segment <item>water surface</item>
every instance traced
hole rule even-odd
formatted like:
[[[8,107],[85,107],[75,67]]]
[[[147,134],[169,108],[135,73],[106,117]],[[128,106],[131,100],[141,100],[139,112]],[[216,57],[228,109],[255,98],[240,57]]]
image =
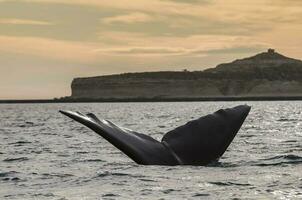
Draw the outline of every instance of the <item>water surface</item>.
[[[291,102],[205,102],[149,103],[101,103],[57,104],[0,104],[0,199],[10,200],[15,199],[85,200],[102,199],[251,199],[302,199],[302,102],[295,101]],[[150,135],[156,139],[160,140],[164,133],[191,120],[223,108],[235,106],[241,104],[247,104],[252,106],[251,112],[232,144],[217,164],[205,167],[191,166],[141,166],[136,164],[113,146],[87,128],[58,113],[60,109],[94,113],[98,116],[112,121],[119,125]]]

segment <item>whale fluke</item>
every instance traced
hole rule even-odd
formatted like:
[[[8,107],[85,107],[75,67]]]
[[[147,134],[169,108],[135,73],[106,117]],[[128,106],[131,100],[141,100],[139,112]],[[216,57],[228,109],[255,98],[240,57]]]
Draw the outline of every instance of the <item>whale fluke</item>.
[[[166,133],[160,142],[147,135],[143,134],[118,126],[107,120],[99,120],[94,114],[90,113],[86,115],[78,112],[66,111],[59,111],[63,114],[81,123],[94,131],[116,147],[137,163],[147,165],[206,165],[220,158],[226,150],[239,130],[252,107],[246,105],[242,105],[233,108],[223,109],[195,120],[189,122],[184,125]]]

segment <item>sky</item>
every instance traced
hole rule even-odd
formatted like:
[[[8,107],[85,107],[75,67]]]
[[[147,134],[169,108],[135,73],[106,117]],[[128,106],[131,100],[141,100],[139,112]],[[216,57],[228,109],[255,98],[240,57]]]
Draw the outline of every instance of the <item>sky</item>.
[[[104,75],[128,72],[158,71],[201,70],[214,67],[218,64],[253,55],[272,47],[282,54],[302,60],[302,0],[296,0],[127,0],[0,0],[0,99],[44,99],[67,96],[71,94],[70,84],[73,78]]]

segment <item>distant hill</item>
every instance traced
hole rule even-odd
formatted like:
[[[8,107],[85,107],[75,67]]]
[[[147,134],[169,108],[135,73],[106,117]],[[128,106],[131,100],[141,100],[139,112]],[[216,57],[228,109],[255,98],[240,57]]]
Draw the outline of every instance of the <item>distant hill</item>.
[[[302,96],[302,61],[290,58],[280,54],[271,49],[251,57],[237,60],[230,63],[221,64],[216,67],[201,71],[177,71],[131,73],[103,76],[84,78],[75,78],[72,83],[72,94],[70,98],[75,99],[114,99],[137,98],[151,99],[188,98],[215,97],[225,97],[229,96],[236,97],[243,97],[252,96],[250,97],[265,96],[271,97],[278,96]]]
[[[289,58],[278,53],[271,49],[269,49],[268,52],[261,53],[251,57],[238,60],[235,60],[234,62],[223,64],[218,65],[216,68],[205,70],[205,72],[214,74],[218,74],[225,77],[240,79],[240,78],[245,79],[256,79],[279,80],[300,80],[302,71],[302,61],[300,60]]]

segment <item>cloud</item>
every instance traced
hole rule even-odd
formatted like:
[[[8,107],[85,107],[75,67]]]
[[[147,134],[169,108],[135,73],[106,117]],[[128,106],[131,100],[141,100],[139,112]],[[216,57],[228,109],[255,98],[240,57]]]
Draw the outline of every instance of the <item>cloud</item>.
[[[186,16],[193,16],[198,17],[203,16],[212,19],[216,19],[227,20],[236,17],[236,19],[241,18],[235,16],[243,16],[253,14],[257,11],[259,12],[256,14],[264,14],[271,10],[267,1],[259,0],[250,1],[230,0],[226,3],[225,0],[206,1],[198,0],[190,0],[186,1],[182,0],[173,0],[169,1],[157,0],[112,0],[108,1],[90,0],[72,0],[74,1],[66,0],[20,0],[19,2],[37,3],[46,4],[76,5],[86,6],[97,7],[101,9],[112,9],[129,12],[133,12],[150,13],[162,15],[167,16],[173,15]],[[271,15],[268,12],[267,15]]]
[[[107,32],[103,32],[99,33],[99,40],[104,43],[109,40],[113,44],[119,44],[119,47],[130,49],[135,48],[135,49],[140,48],[144,50],[148,49],[150,51],[156,49],[166,49],[170,50],[173,49],[173,51],[176,49],[178,53],[186,53],[195,49],[207,51],[207,50],[228,48],[236,46],[242,46],[248,44],[253,47],[266,46],[268,45],[263,42],[259,42],[248,36],[219,35],[193,35],[184,37],[172,36],[165,36],[167,37],[159,36],[152,36],[141,33],[118,32],[114,31]]]
[[[101,36],[104,40],[109,40],[118,44],[123,44],[123,46],[109,48],[107,47],[94,50],[100,54],[109,55],[138,56],[157,56],[161,57],[168,56],[197,56],[225,54],[241,54],[256,53],[270,47],[270,44],[251,39],[250,37],[246,37],[215,35],[197,35],[185,37],[161,37],[147,36],[143,34],[120,32],[110,32],[106,33],[102,33]]]
[[[238,46],[221,48],[207,49],[207,50],[202,48],[200,49],[192,49],[178,48],[160,47],[156,47],[150,48],[146,47],[126,48],[96,49],[95,51],[101,54],[105,55],[109,55],[114,56],[112,55],[120,56],[118,55],[129,56],[136,56],[134,57],[141,56],[155,56],[159,57],[174,56],[185,56],[189,57],[213,55],[217,55],[234,54],[236,55],[241,54],[252,54],[260,52],[268,48],[268,46]]]
[[[144,13],[137,12],[133,12],[135,13],[132,13],[124,15],[120,15],[104,18],[101,21],[104,23],[110,24],[113,23],[124,23],[128,24],[135,23],[151,21],[154,19],[151,16]]]
[[[270,0],[271,5],[275,6],[279,6],[292,7],[302,6],[302,1],[300,0]]]
[[[72,62],[88,63],[94,62],[97,58],[93,50],[97,48],[96,44],[77,42],[71,42],[67,41],[50,39],[46,38],[26,37],[0,36],[0,51],[10,53],[16,53],[25,55],[29,55],[60,60]]]
[[[179,55],[184,54],[188,52],[186,49],[181,48],[177,48],[159,47],[132,47],[128,48],[112,48],[100,49],[96,49],[95,51],[102,54],[119,55],[128,55],[139,56],[137,55],[144,56],[149,56],[147,55],[156,56],[176,55]]]
[[[45,21],[35,20],[26,19],[10,18],[3,18],[1,19],[0,17],[0,24],[4,24],[19,25],[53,25],[53,23]]]
[[[192,4],[201,4],[199,3],[206,4],[211,3],[211,1],[209,0],[164,0],[162,1],[167,1],[179,3]]]
[[[104,63],[108,59],[113,59],[114,57],[121,56],[125,59],[130,56],[134,58],[138,56],[142,58],[151,57],[157,57],[161,58],[169,56],[205,56],[203,55],[230,53],[236,54],[251,52],[255,52],[255,48],[265,47],[268,45],[260,44],[255,47],[256,42],[252,42],[249,38],[245,37],[215,36],[191,36],[186,38],[174,37],[170,38],[156,37],[151,37],[149,38],[142,35],[132,34],[127,33],[123,34],[119,33],[110,33],[103,35],[104,40],[123,40],[127,42],[127,44],[121,45],[115,45],[98,42],[76,42],[50,39],[44,38],[26,37],[0,36],[0,51],[4,52],[31,56],[35,56],[69,62],[88,64],[97,64],[101,59]],[[239,46],[244,43],[252,43],[248,46]]]
[[[149,12],[161,14],[166,15],[172,15],[176,14],[190,16],[207,16],[211,17],[216,16],[216,18],[222,16],[226,17],[224,19],[232,18],[238,16],[243,16],[257,13],[259,15],[266,14],[266,16],[270,16],[272,11],[277,9],[281,10],[288,7],[292,8],[298,5],[302,5],[301,0],[270,0],[266,1],[260,0],[249,1],[235,0],[228,0],[227,2],[224,0],[217,0],[213,1],[205,0],[153,0],[112,0],[108,1],[90,0],[72,0],[74,1],[66,0],[20,0],[20,2],[28,2],[37,3],[71,5],[75,5],[96,6],[100,8],[124,10],[125,11],[132,11]]]
[[[251,1],[233,0],[102,0],[0,0],[0,79],[3,86],[12,75],[19,74],[9,82],[15,87],[7,89],[13,91],[10,95],[20,95],[24,83],[30,83],[27,87],[28,92],[36,96],[40,89],[46,92],[59,90],[60,85],[46,89],[48,84],[55,83],[60,79],[62,85],[61,89],[62,97],[65,90],[68,95],[71,78],[78,76],[90,76],[125,72],[167,70],[180,70],[184,68],[191,70],[200,70],[223,62],[227,62],[250,55],[271,47],[292,57],[300,58],[302,54],[300,38],[302,33],[301,23],[302,13],[302,0],[255,0]],[[28,88],[40,87],[39,90],[34,89],[29,91]],[[53,92],[48,95],[58,95]]]
[[[110,8],[101,10],[98,8],[90,6],[76,5],[78,4],[73,5],[45,3],[28,3],[21,1],[9,1],[0,3],[0,19],[5,19],[5,24],[0,24],[0,35],[27,37],[49,38],[58,40],[81,41],[95,41],[97,38],[97,33],[100,28],[100,18],[107,17],[123,13],[120,11],[109,9]],[[30,24],[28,20],[35,21],[35,24],[43,22],[51,23],[53,25],[34,25],[32,21]],[[8,24],[8,22],[16,23],[16,18],[18,24]],[[23,25],[19,25],[22,21]],[[25,21],[28,24],[24,25]]]
[[[295,23],[298,27],[302,16],[301,9],[292,6],[288,7],[280,2],[270,6],[267,1],[256,0],[252,2],[244,2],[237,0],[230,0],[227,2],[220,0],[210,1],[202,1],[192,0],[187,3],[179,3],[183,0],[173,0],[169,1],[157,0],[115,0],[105,1],[91,0],[87,1],[81,0],[21,0],[19,1],[5,1],[1,3],[0,10],[0,18],[10,16],[14,18],[22,20],[28,17],[36,21],[51,21],[55,25],[42,28],[21,26],[17,27],[0,27],[0,34],[7,35],[37,37],[45,37],[62,40],[89,41],[96,41],[98,32],[116,31],[121,32],[141,33],[151,36],[170,36],[185,37],[193,35],[221,35],[250,36],[264,32],[269,32],[281,25],[288,23]]]
[[[190,52],[193,54],[200,55],[198,54],[205,55],[203,54],[210,55],[215,55],[234,54],[236,55],[241,54],[251,54],[258,53],[268,48],[270,46],[262,45],[254,45],[256,46],[250,45],[252,46],[239,46],[220,48],[216,49],[202,50],[197,50]]]

